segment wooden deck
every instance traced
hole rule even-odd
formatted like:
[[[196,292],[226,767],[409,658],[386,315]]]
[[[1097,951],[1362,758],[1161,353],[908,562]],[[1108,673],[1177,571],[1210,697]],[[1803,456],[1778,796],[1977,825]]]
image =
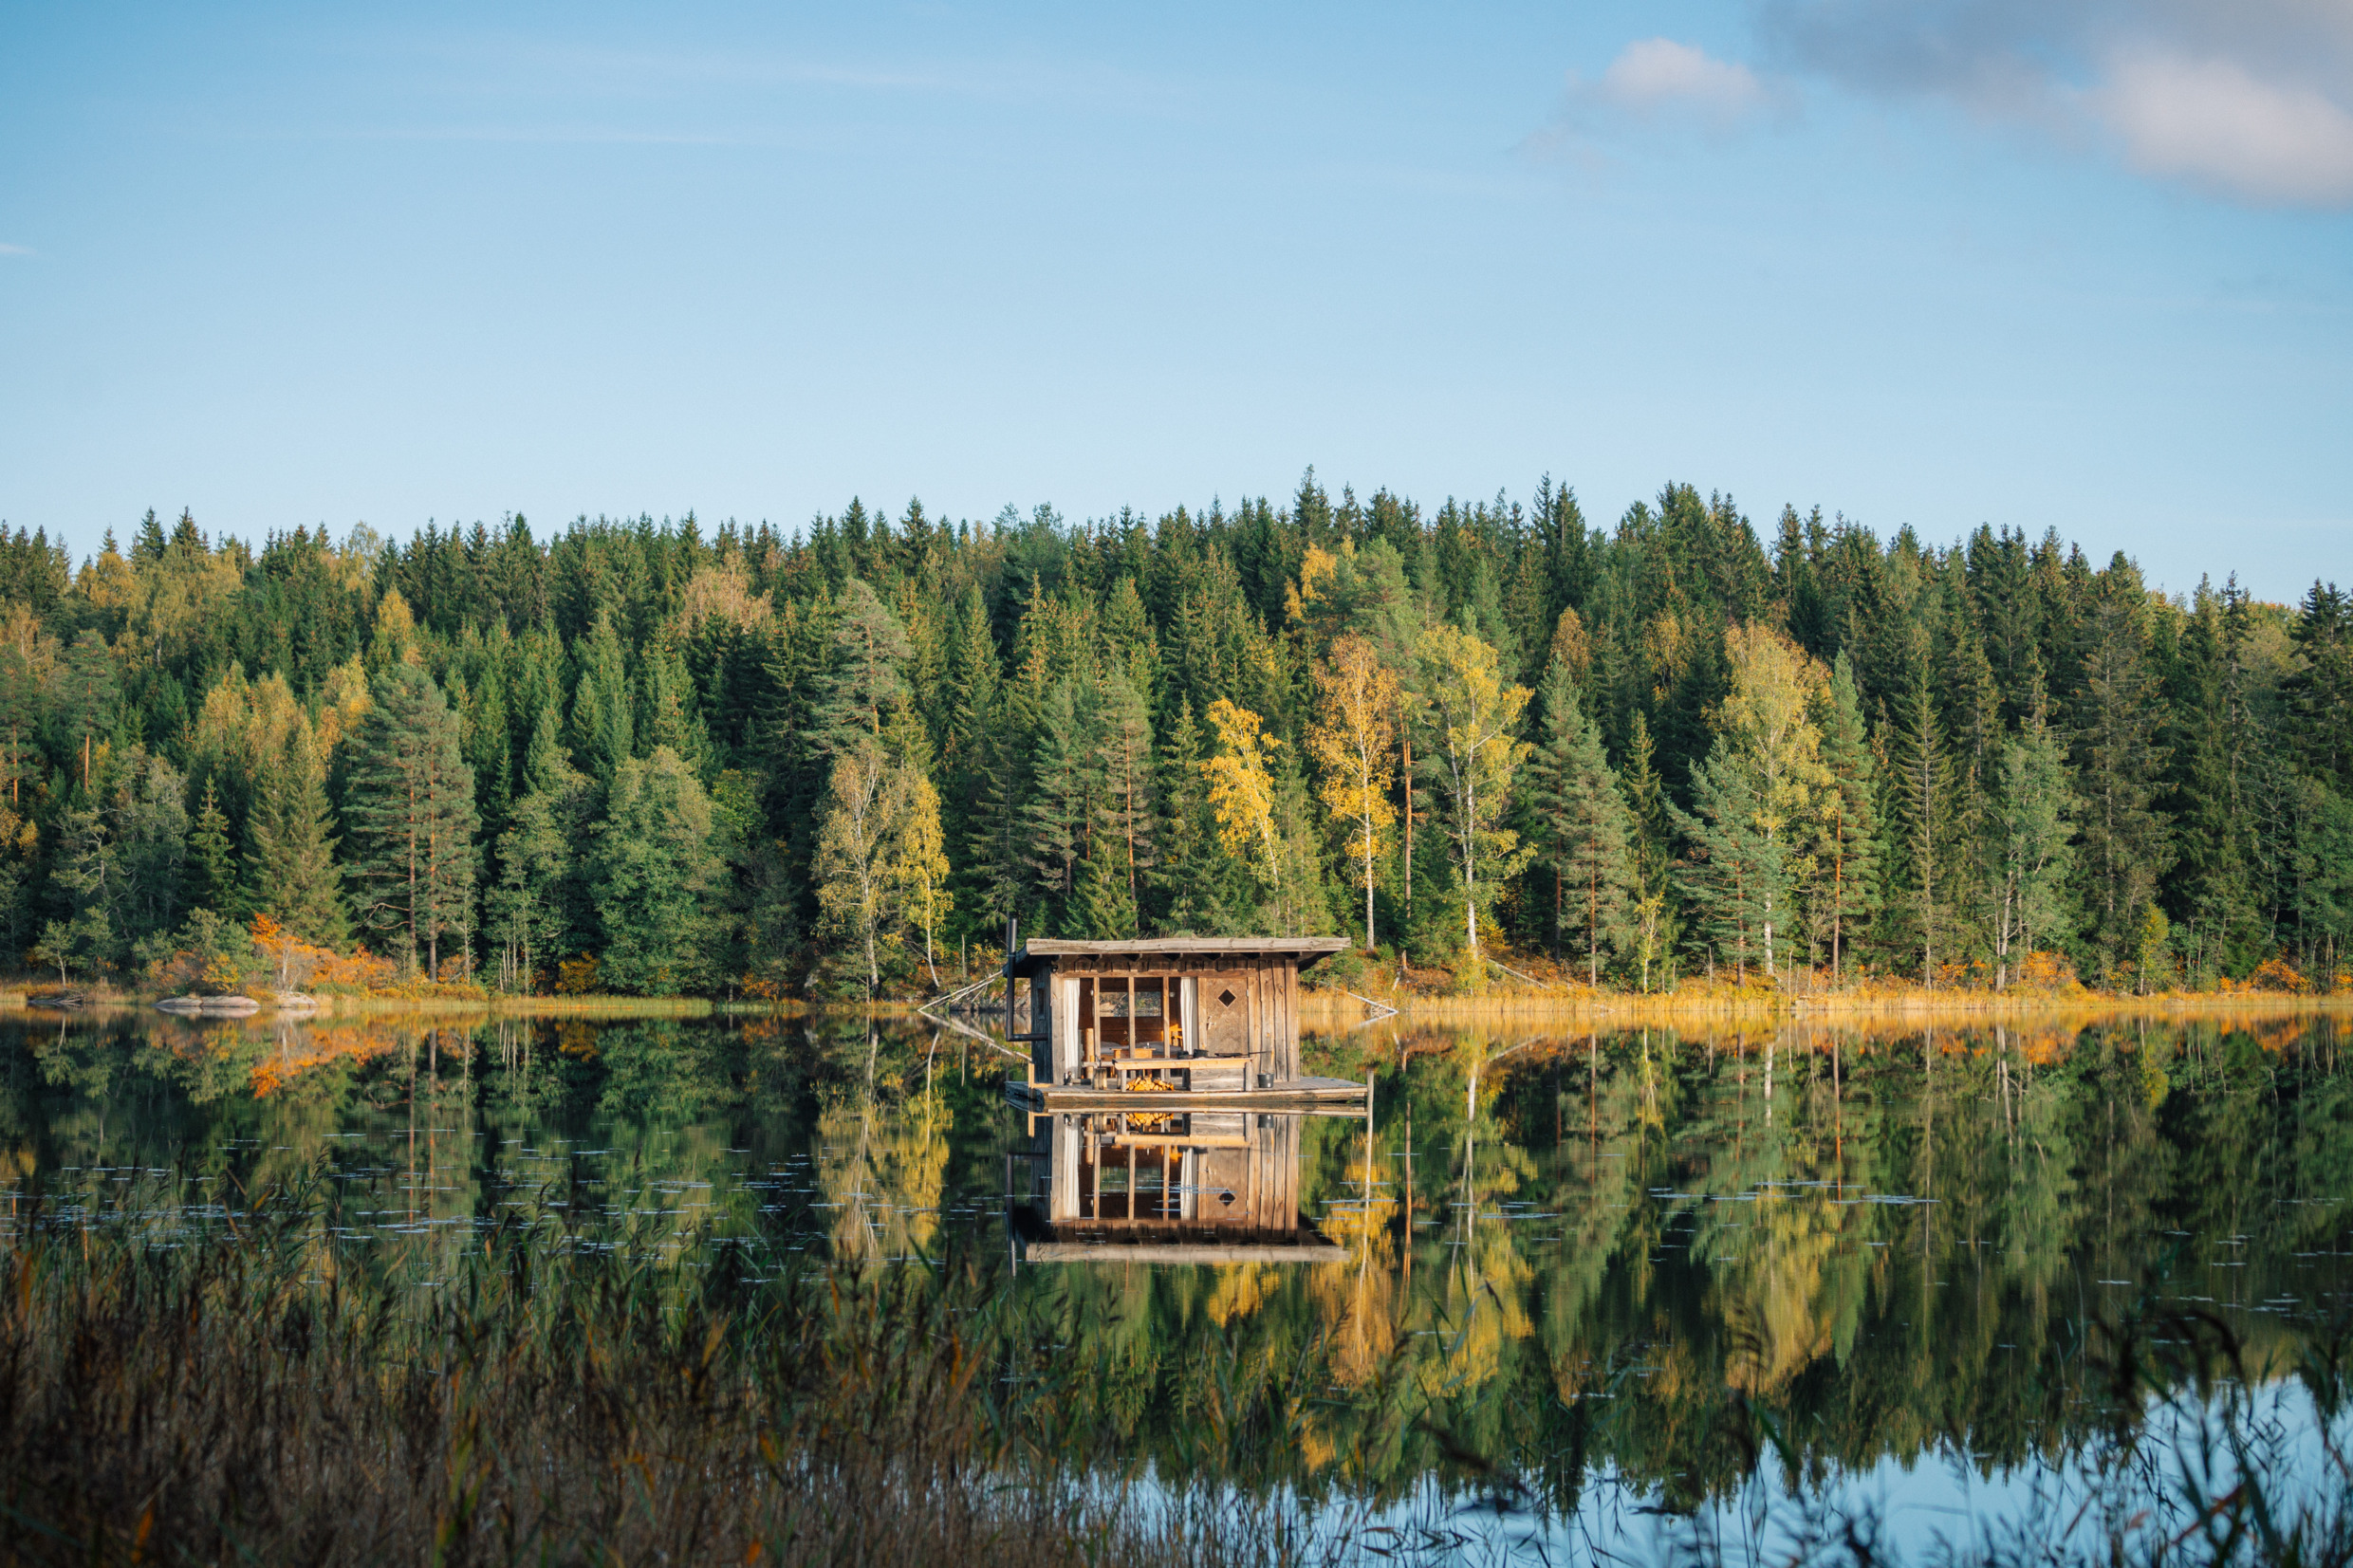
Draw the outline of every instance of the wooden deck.
[[[1315,1241],[1275,1244],[1107,1240],[1100,1241],[1037,1241],[1021,1243],[1020,1260],[1025,1263],[1139,1263],[1167,1264],[1218,1264],[1243,1263],[1303,1264],[1345,1263],[1351,1255],[1348,1248],[1328,1242]]]
[[[1142,1092],[1084,1086],[1026,1083],[1008,1078],[1007,1098],[1017,1107],[1033,1114],[1090,1112],[1157,1112],[1277,1111],[1292,1113],[1362,1114],[1369,1097],[1365,1082],[1319,1077],[1302,1077],[1257,1089]]]

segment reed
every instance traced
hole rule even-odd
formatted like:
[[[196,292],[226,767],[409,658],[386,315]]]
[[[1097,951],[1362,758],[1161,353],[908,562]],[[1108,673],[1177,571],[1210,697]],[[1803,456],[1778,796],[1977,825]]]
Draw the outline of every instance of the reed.
[[[1037,1353],[1053,1325],[1022,1318],[998,1276],[964,1258],[867,1274],[718,1244],[664,1251],[638,1230],[577,1231],[551,1207],[434,1251],[429,1282],[341,1248],[331,1186],[280,1190],[235,1209],[182,1202],[171,1181],[150,1181],[57,1225],[28,1196],[0,1239],[0,1561],[36,1564],[243,1561],[472,1563],[678,1561],[1070,1565],[1520,1559],[1547,1526],[1506,1460],[1462,1454],[1491,1531],[1436,1497],[1427,1525],[1399,1530],[1347,1495],[1234,1485],[1240,1469],[1199,1452],[1205,1482],[1134,1468],[1104,1437],[1085,1369]],[[2345,1455],[2348,1332],[2311,1335],[2290,1365],[2259,1365],[2218,1318],[2151,1306],[2100,1330],[2082,1359],[2090,1396],[2113,1414],[2075,1493],[2010,1527],[1946,1542],[1934,1559],[1967,1563],[2353,1562],[2353,1470]],[[1770,1560],[1863,1564],[1890,1559],[1875,1519],[1808,1484],[1773,1416],[1736,1398],[1721,1407],[1722,1443],[1795,1485],[1733,1536],[1702,1516],[1665,1520],[1654,1541],[1663,1558],[1712,1562],[1769,1543]],[[1196,1440],[1256,1464],[1298,1441],[1298,1416],[1325,1382],[1309,1358],[1252,1393],[1242,1356],[1220,1372]],[[2259,1393],[2297,1379],[2320,1419],[2318,1449],[2287,1434]],[[1403,1361],[1375,1375],[1401,1424],[1419,1427]]]
[[[808,1268],[760,1279],[741,1252],[721,1248],[712,1268],[656,1263],[626,1236],[608,1248],[579,1244],[546,1219],[506,1227],[453,1256],[433,1289],[398,1282],[335,1256],[316,1194],[279,1194],[219,1221],[127,1203],[70,1231],[23,1215],[0,1258],[0,1559],[11,1562],[258,1561],[459,1563],[674,1561],[1216,1564],[1331,1558],[1345,1546],[1282,1505],[1203,1489],[1137,1490],[1134,1477],[1060,1462],[1029,1442],[1018,1413],[1052,1390],[1000,1391],[980,1347],[987,1301],[954,1269],[829,1276]]]

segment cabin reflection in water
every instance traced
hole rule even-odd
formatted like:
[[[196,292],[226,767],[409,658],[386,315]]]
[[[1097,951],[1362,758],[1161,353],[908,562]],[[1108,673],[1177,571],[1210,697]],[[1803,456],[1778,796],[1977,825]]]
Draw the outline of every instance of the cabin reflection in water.
[[[1323,1237],[1298,1208],[1303,1115],[1234,1110],[1177,1112],[1092,1112],[1032,1116],[1030,1136],[1009,1158],[1010,1221],[1018,1257],[1025,1262],[1099,1261],[1185,1264],[1343,1261],[1349,1252]]]

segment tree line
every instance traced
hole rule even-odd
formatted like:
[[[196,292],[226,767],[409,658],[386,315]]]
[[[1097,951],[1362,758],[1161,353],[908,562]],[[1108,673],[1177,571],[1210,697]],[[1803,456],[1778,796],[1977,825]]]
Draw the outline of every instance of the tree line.
[[[802,529],[584,518],[541,541],[522,517],[395,539],[299,528],[252,544],[153,515],[80,564],[43,533],[0,533],[0,945],[62,972],[119,972],[229,945],[256,915],[327,949],[361,943],[417,976],[522,988],[864,994],[946,986],[1015,918],[1041,935],[1349,932],[1380,961],[1438,966],[1472,985],[1515,952],[1544,952],[1589,984],[1661,988],[1692,977],[1843,985],[1869,975],[1998,988],[2067,977],[2117,987],[2335,982],[2353,913],[2353,603],[2320,582],[2293,608],[2256,601],[2232,581],[2167,599],[2121,553],[2098,569],[2059,537],[1984,527],[1947,547],[1788,507],[1761,534],[1730,498],[1674,484],[1600,529],[1564,486],[1425,510],[1392,493],[1330,495],[1310,471],[1290,500],[1067,523],[1046,507],[973,524],[850,506]]]

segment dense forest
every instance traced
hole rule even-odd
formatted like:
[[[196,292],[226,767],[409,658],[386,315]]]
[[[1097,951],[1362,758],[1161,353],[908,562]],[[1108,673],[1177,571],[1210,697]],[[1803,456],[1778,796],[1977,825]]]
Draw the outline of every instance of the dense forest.
[[[314,955],[363,950],[398,978],[508,988],[853,996],[931,990],[994,960],[1008,916],[1036,934],[1351,932],[1368,950],[1334,967],[1434,966],[1473,988],[1497,965],[1552,961],[1580,982],[1657,989],[1686,982],[2117,987],[2334,986],[2353,914],[2353,602],[2319,582],[2295,609],[2254,601],[2232,583],[2168,600],[2121,554],[2098,570],[2063,540],[1985,527],[1949,548],[1788,508],[1762,536],[1730,499],[1677,485],[1596,529],[1565,487],[1426,511],[1392,494],[1330,496],[1309,472],[1291,500],[1068,524],[1047,508],[973,525],[850,507],[802,530],[583,519],[543,543],[521,518],[394,540],[298,529],[253,544],[154,515],[81,564],[42,533],[0,535],[0,947],[63,977],[233,979],[261,937]]]

